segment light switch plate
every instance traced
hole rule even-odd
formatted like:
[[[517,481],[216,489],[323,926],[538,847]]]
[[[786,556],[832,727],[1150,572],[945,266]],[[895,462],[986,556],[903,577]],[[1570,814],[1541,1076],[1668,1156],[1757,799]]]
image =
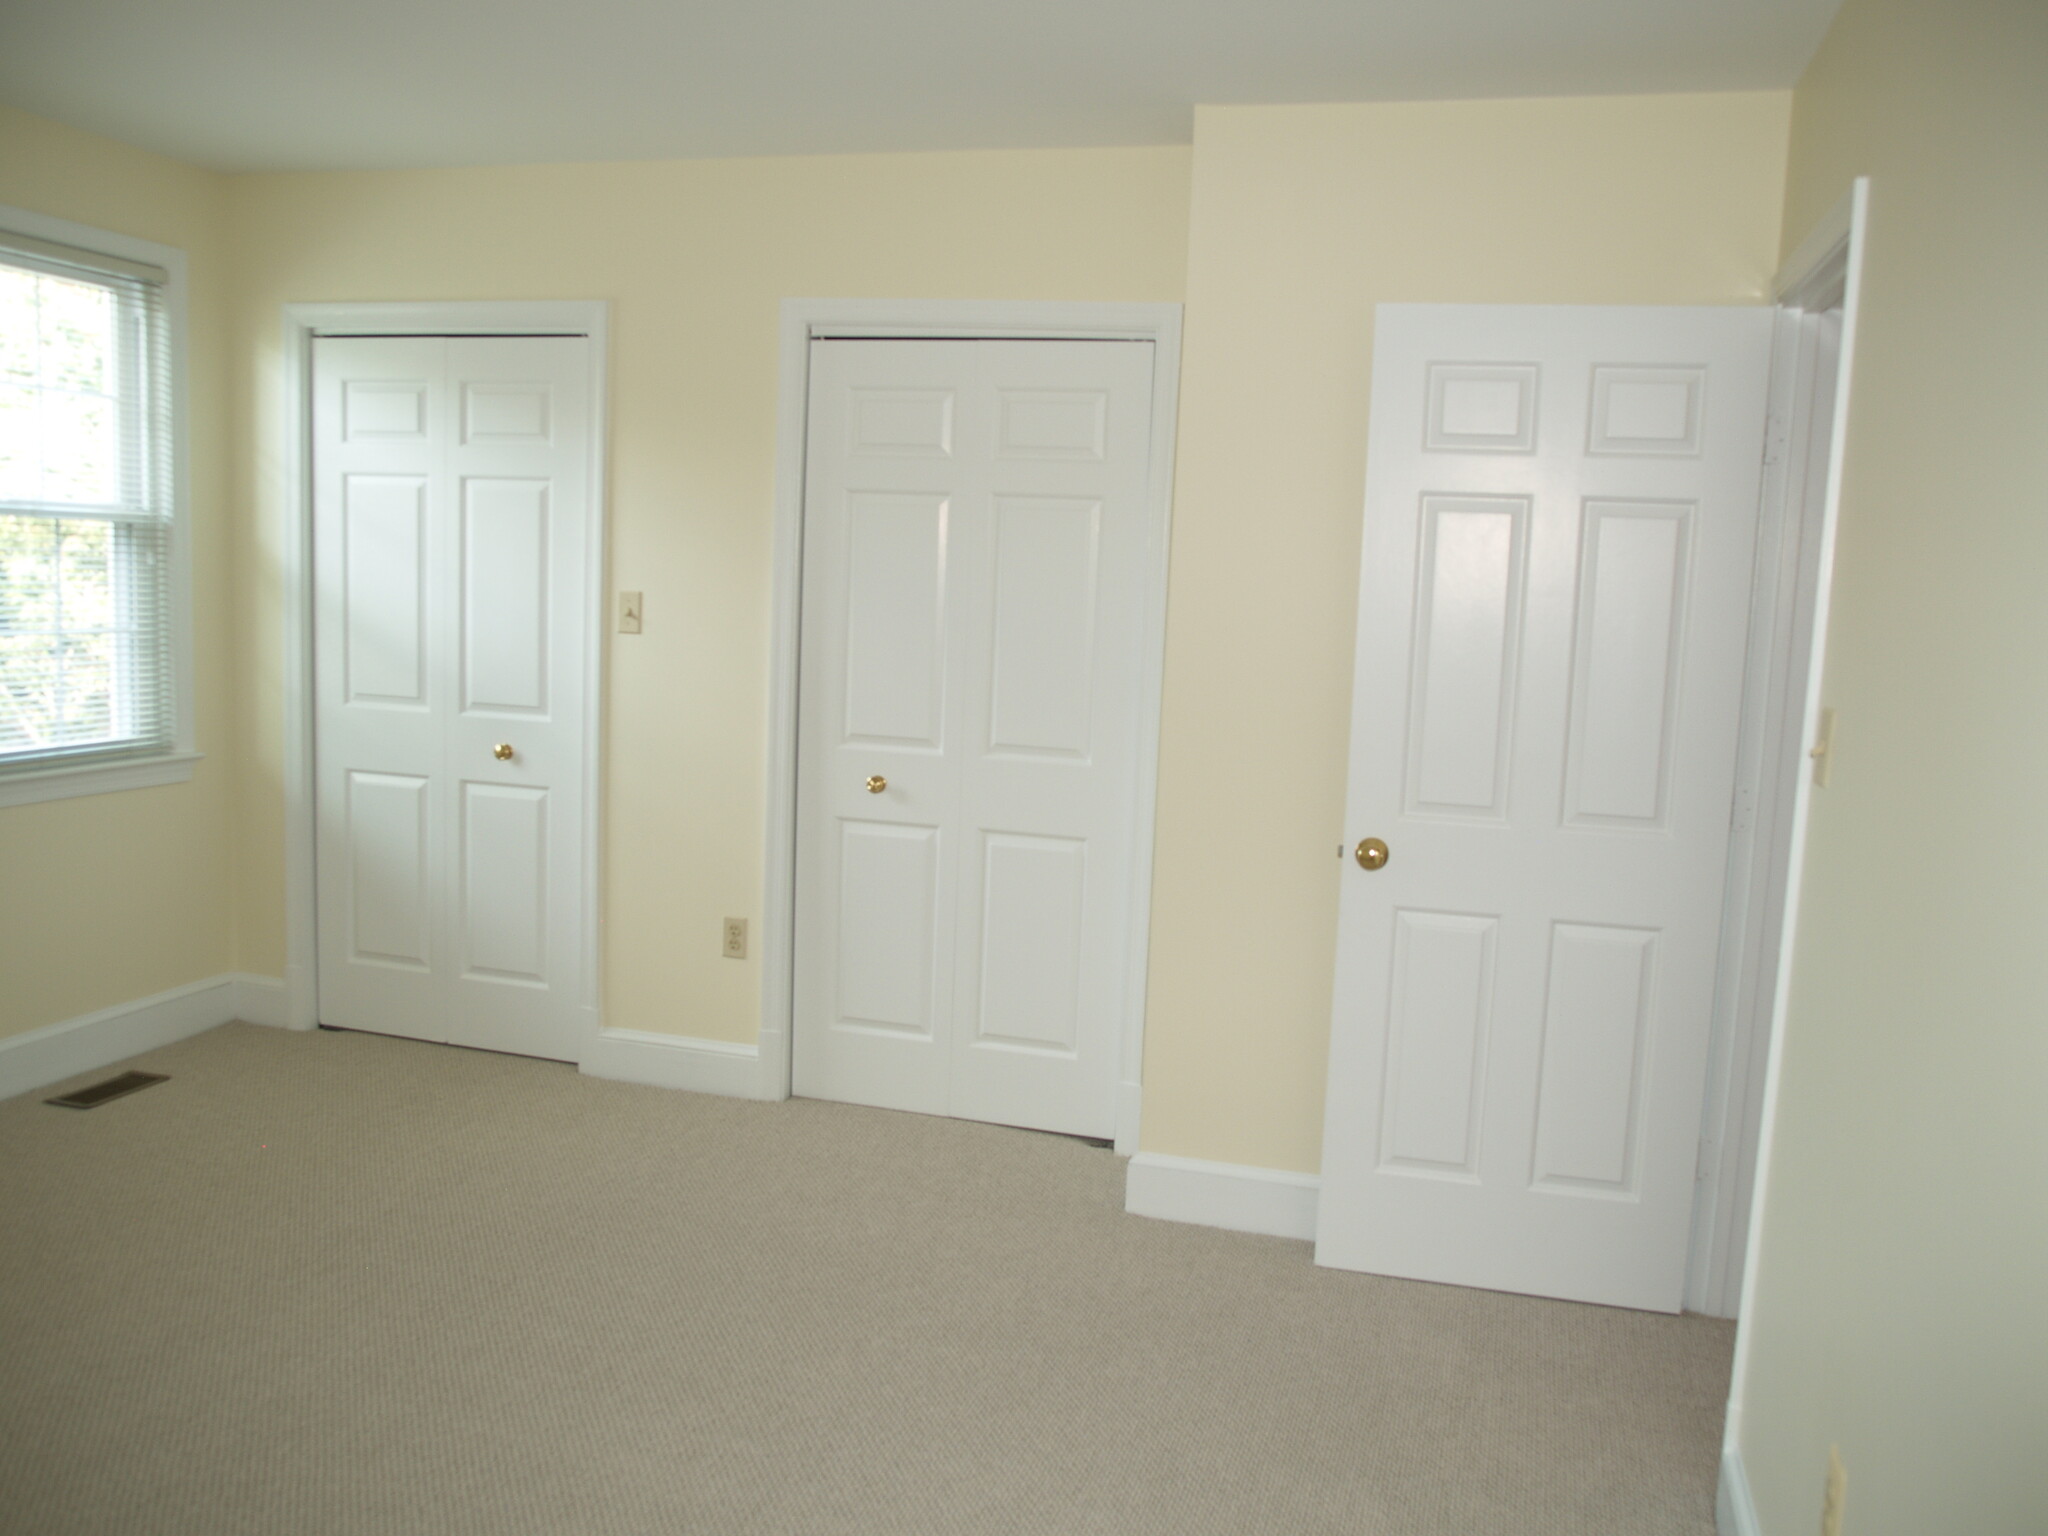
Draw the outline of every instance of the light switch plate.
[[[637,634],[642,632],[643,593],[639,591],[620,591],[619,596],[619,608],[618,629],[620,633]]]

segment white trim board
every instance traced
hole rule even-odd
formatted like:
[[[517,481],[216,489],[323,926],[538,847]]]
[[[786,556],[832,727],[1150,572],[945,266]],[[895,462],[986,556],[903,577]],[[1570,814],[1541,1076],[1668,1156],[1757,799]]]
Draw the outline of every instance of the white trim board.
[[[234,989],[232,1018],[244,1022],[279,1028],[288,1027],[289,1009],[288,991],[284,979],[236,972],[231,978]]]
[[[1833,416],[1828,437],[1811,658],[1803,690],[1801,741],[1815,742],[1819,728],[1832,581],[1854,373],[1856,338],[1868,228],[1869,178],[1856,178],[1850,190],[1779,275],[1775,287],[1780,307],[1794,310],[1840,305],[1841,318]],[[1723,1440],[1722,1483],[1726,1517],[1721,1536],[1761,1536],[1744,1465],[1742,1429],[1750,1363],[1755,1346],[1755,1310],[1784,1052],[1784,1028],[1796,955],[1796,933],[1814,783],[1810,774],[1801,774],[1792,810],[1776,975],[1765,1026],[1767,1041],[1753,1191],[1749,1206],[1736,1338]]]
[[[584,736],[585,799],[582,882],[585,1040],[595,1040],[600,1020],[601,950],[599,939],[602,843],[602,719],[608,582],[606,474],[609,303],[603,301],[472,302],[287,304],[283,308],[281,391],[286,520],[279,542],[283,617],[281,681],[284,740],[286,973],[280,1022],[291,1028],[312,1029],[318,1020],[315,852],[311,429],[310,348],[318,336],[547,334],[585,337],[591,347],[591,455],[586,556],[590,628],[586,638]]]
[[[1153,421],[1147,508],[1151,523],[1146,589],[1138,596],[1146,613],[1132,857],[1136,872],[1118,1058],[1116,1151],[1131,1154],[1138,1142],[1160,707],[1164,656],[1167,559],[1176,433],[1182,305],[1171,303],[789,299],[782,305],[772,570],[768,799],[761,923],[762,991],[759,1037],[760,1098],[789,1096],[793,1005],[797,699],[803,514],[810,343],[834,337],[1041,338],[1150,341],[1154,344]]]
[[[237,1019],[253,1023],[272,1023],[274,1018],[256,1016],[282,996],[282,982],[269,978],[228,972],[0,1040],[0,1099],[28,1093],[68,1078],[95,1071]]]
[[[1129,1214],[1312,1242],[1315,1236],[1320,1178],[1315,1175],[1140,1151],[1129,1159],[1124,1207]]]
[[[1788,260],[1773,283],[1776,320],[1757,570],[1719,973],[1685,1306],[1708,1315],[1736,1318],[1748,1305],[1743,1289],[1764,1167],[1769,1068],[1789,968],[1811,779],[1803,770],[1783,777],[1788,758],[1804,767],[1804,748],[1816,738],[1855,316],[1854,294],[1868,194],[1868,179],[1859,179]],[[1839,311],[1839,335],[1827,335],[1829,310]],[[1827,386],[1825,401],[1815,398],[1817,379]],[[1825,488],[1813,477],[1824,467]]]
[[[1762,1536],[1762,1529],[1739,1451],[1731,1449],[1724,1452],[1720,1468],[1715,1511],[1717,1536]]]
[[[759,1046],[629,1029],[600,1028],[587,1046],[578,1069],[585,1075],[611,1080],[750,1099],[773,1099],[787,1096],[771,1092],[762,1072]]]
[[[203,754],[193,751],[175,751],[136,759],[16,772],[0,777],[0,807],[189,782]]]

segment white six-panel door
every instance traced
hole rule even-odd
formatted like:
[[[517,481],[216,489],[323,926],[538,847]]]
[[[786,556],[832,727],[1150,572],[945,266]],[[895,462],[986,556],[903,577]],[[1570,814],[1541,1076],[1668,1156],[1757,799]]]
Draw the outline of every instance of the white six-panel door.
[[[1317,1248],[1317,1262],[1402,1276],[1671,1311],[1682,1298],[1731,811],[1772,323],[1768,310],[1383,306],[1378,309],[1343,878]],[[1383,868],[1360,868],[1350,845],[1372,836],[1388,845]]]
[[[1133,884],[1133,836],[1153,346],[1146,342],[835,340],[813,342],[805,489],[793,1083],[799,1094],[1095,1136],[1113,1134],[1115,1070]]]
[[[578,1057],[582,983],[585,613],[589,360],[583,338],[320,338],[314,345],[315,758],[319,1016],[322,1023],[562,1059]]]

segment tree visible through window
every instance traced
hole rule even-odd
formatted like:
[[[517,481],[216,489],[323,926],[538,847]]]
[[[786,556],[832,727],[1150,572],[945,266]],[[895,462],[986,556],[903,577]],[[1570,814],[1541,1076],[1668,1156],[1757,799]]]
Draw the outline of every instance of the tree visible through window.
[[[0,235],[0,769],[168,750],[173,733],[166,599],[166,557],[171,511],[166,341],[161,302],[162,274],[124,262],[99,270],[73,264],[67,248]]]

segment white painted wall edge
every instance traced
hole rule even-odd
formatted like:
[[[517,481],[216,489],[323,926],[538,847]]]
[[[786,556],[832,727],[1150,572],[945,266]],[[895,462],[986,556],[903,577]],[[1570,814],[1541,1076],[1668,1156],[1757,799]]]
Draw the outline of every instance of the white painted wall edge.
[[[1253,1233],[1310,1241],[1315,1238],[1320,1179],[1317,1175],[1195,1159],[1141,1151],[1131,1157],[1127,1170],[1126,1211],[1132,1214]]]
[[[251,1023],[282,1024],[286,991],[281,980],[235,973],[225,973],[0,1040],[0,1099],[28,1093],[68,1078],[99,1070],[139,1054],[238,1019]]]
[[[583,1074],[611,1080],[758,1100],[773,1100],[787,1097],[781,1086],[757,1045],[606,1027],[595,1032],[578,1067]]]
[[[1762,1536],[1762,1531],[1739,1450],[1730,1446],[1724,1450],[1716,1499],[1716,1527],[1718,1536]]]

